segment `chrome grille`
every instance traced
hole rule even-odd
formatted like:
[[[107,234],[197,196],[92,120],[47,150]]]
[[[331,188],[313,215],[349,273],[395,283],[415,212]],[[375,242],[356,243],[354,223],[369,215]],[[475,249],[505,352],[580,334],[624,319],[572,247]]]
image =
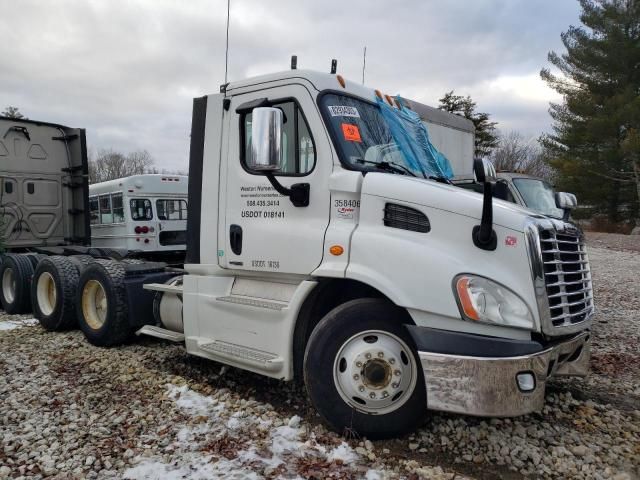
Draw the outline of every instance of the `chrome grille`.
[[[590,269],[582,234],[578,231],[568,230],[544,229],[539,231],[540,246],[542,257],[542,264],[549,311],[549,320],[552,327],[559,328],[575,325],[587,320],[594,311],[594,305]]]

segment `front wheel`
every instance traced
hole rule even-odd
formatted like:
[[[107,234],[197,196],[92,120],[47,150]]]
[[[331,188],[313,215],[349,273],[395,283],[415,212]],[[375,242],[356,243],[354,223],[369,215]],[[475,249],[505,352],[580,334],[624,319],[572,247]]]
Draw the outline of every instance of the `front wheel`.
[[[304,363],[305,384],[314,406],[329,425],[340,433],[347,430],[372,438],[386,438],[400,435],[415,429],[422,423],[426,412],[426,393],[423,373],[411,338],[401,322],[407,316],[404,310],[380,299],[358,299],[346,303],[329,312],[314,330],[307,345]]]

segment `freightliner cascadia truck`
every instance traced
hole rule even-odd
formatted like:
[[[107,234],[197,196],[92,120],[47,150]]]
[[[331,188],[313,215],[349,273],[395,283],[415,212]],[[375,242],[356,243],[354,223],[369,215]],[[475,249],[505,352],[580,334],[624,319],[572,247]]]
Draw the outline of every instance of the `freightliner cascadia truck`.
[[[138,332],[182,343],[188,353],[278,379],[303,381],[313,404],[327,424],[339,432],[348,429],[373,438],[395,436],[420,426],[428,409],[482,416],[517,416],[542,409],[547,380],[554,375],[586,375],[590,357],[590,331],[594,309],[590,271],[582,232],[570,223],[492,197],[493,170],[480,160],[473,164],[478,181],[486,184],[482,194],[452,186],[416,114],[390,97],[334,74],[295,70],[224,84],[220,93],[194,99],[188,189],[187,258],[182,272],[157,263],[129,264],[113,260],[95,259],[79,272],[39,261],[30,289],[35,314],[48,329],[68,328],[76,322],[92,344],[116,346]],[[559,208],[572,208],[562,198]]]

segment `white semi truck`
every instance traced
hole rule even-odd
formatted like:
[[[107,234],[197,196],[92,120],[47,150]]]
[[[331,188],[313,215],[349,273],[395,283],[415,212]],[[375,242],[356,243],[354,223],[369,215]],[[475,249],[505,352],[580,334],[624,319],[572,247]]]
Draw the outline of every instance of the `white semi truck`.
[[[283,380],[302,380],[320,416],[336,431],[348,429],[373,438],[393,436],[417,428],[429,409],[483,416],[516,416],[542,409],[547,379],[555,375],[584,375],[588,372],[593,304],[591,277],[582,233],[570,224],[491,197],[491,169],[476,161],[477,179],[487,185],[482,195],[427,178],[431,167],[423,162],[423,144],[414,137],[397,105],[386,105],[380,93],[332,74],[295,70],[223,85],[221,93],[194,99],[190,152],[187,257],[183,272],[152,263],[132,265],[113,260],[92,260],[80,273],[45,259],[37,266],[31,289],[35,315],[50,329],[67,328],[77,322],[91,343],[105,346],[118,345],[136,332],[183,343],[188,353]]]

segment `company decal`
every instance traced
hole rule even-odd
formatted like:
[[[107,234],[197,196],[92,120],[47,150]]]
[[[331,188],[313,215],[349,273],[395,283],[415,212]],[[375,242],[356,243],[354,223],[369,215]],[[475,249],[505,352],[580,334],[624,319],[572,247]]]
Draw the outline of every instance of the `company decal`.
[[[285,218],[285,202],[281,201],[282,197],[272,186],[253,185],[240,185],[240,191],[241,203],[242,207],[241,218],[274,219],[281,219]]]
[[[355,215],[357,214],[360,207],[360,200],[344,199],[334,199],[334,208],[335,214],[337,218],[348,219],[354,219]]]
[[[350,117],[360,118],[359,112],[358,112],[357,108],[349,106],[328,106],[329,111],[333,117],[337,116]]]
[[[512,247],[517,245],[517,237],[513,236],[506,236],[505,239],[505,244],[506,246],[510,246]]]
[[[353,124],[343,123],[341,126],[342,130],[345,140],[355,142],[362,142],[358,126]]]

